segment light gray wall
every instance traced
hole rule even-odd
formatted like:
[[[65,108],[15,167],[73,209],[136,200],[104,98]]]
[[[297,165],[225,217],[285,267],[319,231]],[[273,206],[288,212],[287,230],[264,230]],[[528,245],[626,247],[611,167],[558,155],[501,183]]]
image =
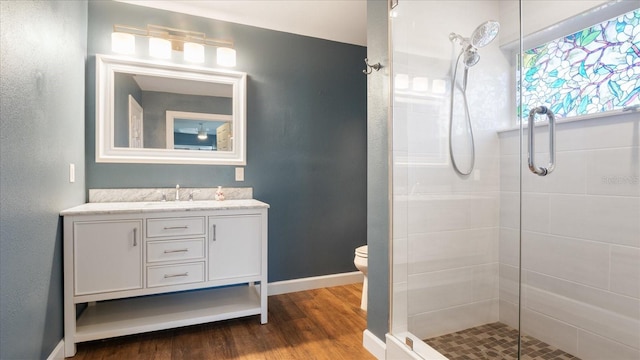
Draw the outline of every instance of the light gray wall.
[[[0,359],[45,359],[63,337],[62,228],[58,211],[85,202],[84,161],[84,66],[86,53],[87,1],[0,1],[0,145]],[[76,164],[76,183],[69,183],[69,163]]]
[[[91,1],[89,5],[86,136],[87,188],[168,187],[179,183],[181,187],[252,186],[255,197],[270,204],[269,217],[269,281],[275,281],[352,271],[357,270],[353,264],[354,249],[366,241],[366,79],[361,72],[366,51],[364,47],[252,27],[110,1]],[[237,66],[233,69],[248,73],[247,94],[247,164],[245,170],[245,182],[234,182],[234,168],[229,166],[130,164],[95,164],[95,53],[111,54],[110,38],[114,23],[140,27],[152,24],[203,32],[210,36],[233,40],[237,51]],[[147,57],[142,39],[137,40],[137,56]],[[215,66],[211,56],[205,66]]]
[[[369,282],[368,301],[368,330],[384,341],[385,335],[389,330],[389,320],[390,298],[389,294],[390,210],[390,177],[389,159],[390,153],[389,132],[389,88],[390,90],[388,43],[388,22],[387,1],[367,0],[367,56],[371,64],[379,62],[383,65],[383,69],[368,76],[367,97],[367,114],[368,120],[367,137],[367,228]]]

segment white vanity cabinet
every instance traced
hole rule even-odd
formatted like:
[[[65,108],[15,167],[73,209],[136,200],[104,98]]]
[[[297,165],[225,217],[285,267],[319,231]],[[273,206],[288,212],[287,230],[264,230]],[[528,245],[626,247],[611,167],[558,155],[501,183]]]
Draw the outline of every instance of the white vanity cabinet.
[[[74,291],[75,296],[139,289],[143,288],[142,263],[142,219],[120,220],[114,220],[107,221],[78,221],[73,223],[72,229],[73,233]]]
[[[260,244],[261,218],[257,215],[238,216],[215,216],[209,217],[210,235],[211,240],[209,246],[209,270],[208,275],[210,280],[217,280],[221,279],[254,277],[261,273],[261,257]]]
[[[64,260],[65,356],[74,356],[77,343],[87,341],[259,314],[261,323],[267,323],[267,293],[266,289],[267,279],[267,204],[254,200],[230,200],[221,202],[211,201],[199,201],[178,203],[91,203],[63,211],[64,221]]]

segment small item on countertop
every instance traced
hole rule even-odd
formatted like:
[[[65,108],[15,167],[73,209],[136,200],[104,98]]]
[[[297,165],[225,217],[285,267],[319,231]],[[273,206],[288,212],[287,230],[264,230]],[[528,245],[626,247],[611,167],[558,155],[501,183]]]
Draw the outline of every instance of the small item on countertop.
[[[222,186],[218,186],[218,187],[215,193],[215,200],[219,201],[223,201],[225,198],[222,188]]]

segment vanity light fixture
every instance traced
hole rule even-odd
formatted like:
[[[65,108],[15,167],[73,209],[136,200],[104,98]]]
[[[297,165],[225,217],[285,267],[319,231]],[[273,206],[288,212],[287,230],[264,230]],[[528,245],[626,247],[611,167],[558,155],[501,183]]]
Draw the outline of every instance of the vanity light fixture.
[[[156,58],[165,59],[171,59],[172,43],[168,40],[164,39],[155,37],[151,37],[149,40],[149,55]]]
[[[197,138],[200,140],[206,140],[208,137],[208,135],[203,126],[203,123],[200,123],[200,128],[198,132]]]
[[[170,59],[173,51],[178,51],[183,52],[183,57],[185,61],[195,63],[203,63],[205,60],[205,46],[216,47],[216,61],[218,65],[231,67],[236,65],[236,53],[232,41],[208,38],[205,33],[184,30],[155,25],[149,25],[145,28],[138,28],[130,26],[115,24],[112,36],[112,50],[117,53],[128,54],[133,54],[135,51],[135,36],[145,37],[149,38],[149,56],[165,59]]]
[[[121,32],[113,32],[111,36],[112,38],[112,51],[117,53],[124,54],[131,54],[135,53],[135,35]]]
[[[204,63],[205,57],[205,52],[204,45],[192,42],[184,42],[184,60],[195,63]]]

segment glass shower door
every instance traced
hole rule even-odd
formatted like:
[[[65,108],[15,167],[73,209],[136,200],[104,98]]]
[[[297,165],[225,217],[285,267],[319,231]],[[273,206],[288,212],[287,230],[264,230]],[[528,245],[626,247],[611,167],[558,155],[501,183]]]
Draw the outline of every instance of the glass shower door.
[[[393,205],[393,301],[391,333],[402,343],[409,344],[419,355],[429,359],[473,357],[491,359],[516,359],[518,351],[518,258],[508,265],[513,267],[515,278],[510,277],[504,287],[501,238],[505,232],[516,234],[516,254],[519,223],[519,133],[516,126],[515,79],[519,28],[517,2],[473,0],[459,1],[401,1],[391,12],[392,45]],[[500,222],[502,203],[516,201],[514,209],[509,209],[509,229],[503,229]],[[513,167],[508,175],[500,172],[504,136],[510,148],[503,153]],[[509,187],[502,189],[502,179],[509,179]],[[504,135],[500,132],[510,126],[515,130]],[[501,320],[513,313],[513,323]]]
[[[620,360],[640,358],[640,145],[640,12],[635,1],[505,1],[477,0],[436,2],[402,0],[390,13],[392,38],[393,222],[392,335],[425,358],[448,358],[509,359],[526,358]]]
[[[639,359],[640,355],[640,136],[639,115],[633,108],[639,106],[640,78],[640,11],[634,2],[546,2],[523,0],[521,65],[520,69],[521,157],[521,234],[507,232],[502,240],[506,248],[518,248],[521,261],[517,275],[511,268],[509,277],[521,279],[519,309],[522,349],[522,358]]]

